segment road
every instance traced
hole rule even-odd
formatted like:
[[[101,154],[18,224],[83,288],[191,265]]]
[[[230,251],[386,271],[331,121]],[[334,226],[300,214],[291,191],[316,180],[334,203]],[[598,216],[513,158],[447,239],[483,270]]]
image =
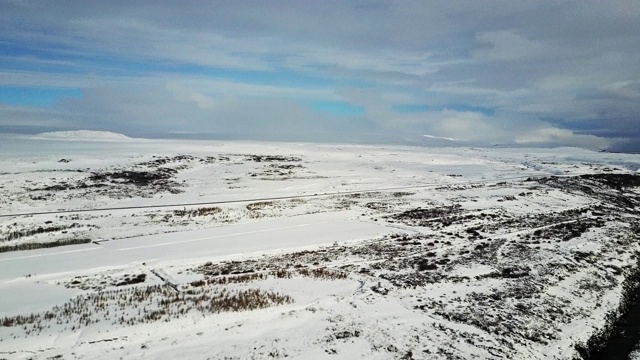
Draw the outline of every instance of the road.
[[[206,258],[213,260],[224,257],[285,249],[292,249],[354,240],[367,239],[391,232],[391,229],[378,224],[347,219],[354,214],[350,212],[334,212],[272,219],[220,227],[137,237],[119,240],[28,251],[13,252],[0,254],[0,284],[28,275],[37,276],[65,273],[73,274],[103,267],[116,267],[171,260]]]

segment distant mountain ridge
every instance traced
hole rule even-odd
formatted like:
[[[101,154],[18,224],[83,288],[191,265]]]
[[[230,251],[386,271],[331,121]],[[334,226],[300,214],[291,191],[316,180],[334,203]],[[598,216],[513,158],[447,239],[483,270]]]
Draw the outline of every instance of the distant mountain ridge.
[[[67,140],[83,140],[106,141],[127,141],[133,139],[123,134],[106,131],[78,130],[74,130],[72,131],[59,131],[40,133],[35,136],[39,138]]]

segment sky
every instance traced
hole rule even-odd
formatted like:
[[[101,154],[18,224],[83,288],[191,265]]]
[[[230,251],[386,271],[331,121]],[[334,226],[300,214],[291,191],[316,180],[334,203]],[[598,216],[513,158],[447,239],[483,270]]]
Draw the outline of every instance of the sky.
[[[0,132],[35,133],[45,131],[84,129],[113,131],[136,137],[159,137],[445,145],[557,147],[569,146],[620,151],[640,151],[640,3],[636,0],[435,1],[317,0],[246,1],[78,0],[0,0]]]

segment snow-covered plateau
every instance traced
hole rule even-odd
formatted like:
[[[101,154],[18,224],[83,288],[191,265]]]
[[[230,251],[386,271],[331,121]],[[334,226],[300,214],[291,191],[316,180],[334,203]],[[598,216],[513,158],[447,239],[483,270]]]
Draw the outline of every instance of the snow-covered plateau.
[[[71,133],[33,137],[2,135],[0,145],[0,359],[285,359],[566,359],[597,358],[624,325],[620,319],[633,311],[640,275],[640,155],[596,152],[575,148],[543,149],[430,148],[386,146],[126,139],[116,135]]]
[[[35,138],[48,139],[57,139],[69,141],[70,140],[79,140],[102,141],[125,141],[132,140],[132,138],[122,134],[105,131],[77,130],[75,131],[57,131],[38,134]]]

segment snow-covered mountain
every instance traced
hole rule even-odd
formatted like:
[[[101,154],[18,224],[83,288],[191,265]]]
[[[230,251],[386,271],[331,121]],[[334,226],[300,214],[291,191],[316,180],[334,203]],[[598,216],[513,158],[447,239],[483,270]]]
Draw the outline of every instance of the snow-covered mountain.
[[[102,141],[129,141],[133,139],[123,134],[106,131],[80,130],[75,130],[71,131],[58,131],[42,133],[36,135],[36,138],[54,139],[63,140],[79,140]]]

